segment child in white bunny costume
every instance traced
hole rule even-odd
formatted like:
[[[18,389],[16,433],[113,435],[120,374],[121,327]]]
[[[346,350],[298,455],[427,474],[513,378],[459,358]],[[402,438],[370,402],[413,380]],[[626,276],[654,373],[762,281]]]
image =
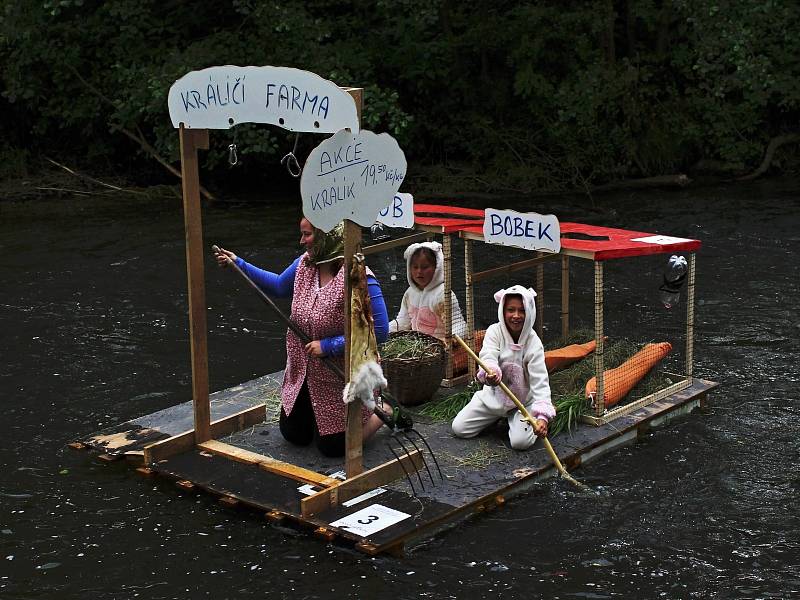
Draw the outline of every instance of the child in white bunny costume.
[[[389,332],[412,330],[425,333],[444,340],[446,335],[445,314],[444,275],[442,246],[437,242],[412,243],[403,253],[407,263],[407,277],[409,286],[403,297],[400,310],[396,318],[389,323]],[[451,291],[452,332],[462,336],[466,335],[467,328],[456,295]]]
[[[491,371],[478,370],[477,378],[484,385],[454,419],[452,426],[453,433],[458,437],[470,438],[475,436],[504,416],[508,421],[511,447],[517,450],[524,450],[532,446],[538,436],[547,436],[547,423],[555,416],[555,409],[552,403],[548,375],[545,364],[543,345],[533,328],[536,312],[534,299],[537,293],[532,289],[517,285],[495,292],[495,299],[498,303],[498,321],[487,329],[480,355],[482,361]],[[501,379],[524,405],[536,422],[535,427],[523,420],[512,400],[498,386]]]

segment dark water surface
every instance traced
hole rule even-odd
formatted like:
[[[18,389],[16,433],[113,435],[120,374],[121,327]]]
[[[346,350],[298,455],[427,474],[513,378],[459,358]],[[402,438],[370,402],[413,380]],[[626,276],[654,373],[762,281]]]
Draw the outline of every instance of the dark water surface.
[[[693,414],[579,470],[576,474],[605,493],[600,500],[577,495],[566,483],[553,479],[508,502],[502,510],[475,518],[414,548],[406,559],[371,558],[339,546],[327,546],[307,533],[274,528],[252,513],[223,510],[210,496],[181,493],[170,481],[144,479],[123,463],[105,464],[64,445],[88,433],[185,401],[190,394],[183,218],[178,201],[56,199],[19,204],[0,203],[0,390],[2,405],[0,461],[0,598],[462,598],[800,598],[800,402],[798,293],[800,233],[800,181],[781,181],[678,192],[650,192],[597,198],[593,209],[585,199],[494,203],[498,207],[556,213],[561,218],[702,239],[697,268],[696,375],[721,382],[708,414]],[[218,271],[207,261],[211,389],[221,389],[283,367],[283,327],[228,273]],[[203,214],[207,243],[217,242],[273,269],[285,267],[296,254],[298,199],[277,206],[245,205],[207,209]],[[397,282],[382,282],[391,307],[396,308],[403,290],[402,264]]]

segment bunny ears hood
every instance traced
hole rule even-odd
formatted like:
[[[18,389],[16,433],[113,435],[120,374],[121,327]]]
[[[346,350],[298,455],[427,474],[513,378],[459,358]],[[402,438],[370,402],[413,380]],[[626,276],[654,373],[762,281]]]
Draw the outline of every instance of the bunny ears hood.
[[[503,333],[506,342],[510,344],[514,343],[513,338],[506,327],[504,313],[505,300],[508,295],[518,295],[522,297],[523,303],[525,310],[525,319],[520,337],[517,344],[524,347],[532,331],[536,316],[535,298],[537,294],[532,288],[526,288],[520,285],[515,285],[508,288],[499,290],[493,295],[498,304],[498,321]]]
[[[443,271],[443,258],[442,247],[439,242],[423,242],[409,245],[404,252],[404,256],[407,266],[407,278],[409,286],[413,289],[418,289],[412,278],[411,271],[411,259],[415,252],[422,248],[426,248],[432,251],[436,257],[435,272],[429,284],[425,287],[425,291],[429,291],[442,284],[444,280]]]

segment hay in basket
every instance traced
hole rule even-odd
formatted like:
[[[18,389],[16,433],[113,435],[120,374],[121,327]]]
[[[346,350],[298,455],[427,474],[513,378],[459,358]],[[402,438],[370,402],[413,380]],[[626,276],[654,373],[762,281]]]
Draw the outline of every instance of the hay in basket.
[[[446,352],[444,343],[437,338],[420,332],[410,331],[391,333],[388,341],[381,348],[381,365],[388,384],[390,394],[403,406],[414,406],[430,400],[439,387],[445,371]]]

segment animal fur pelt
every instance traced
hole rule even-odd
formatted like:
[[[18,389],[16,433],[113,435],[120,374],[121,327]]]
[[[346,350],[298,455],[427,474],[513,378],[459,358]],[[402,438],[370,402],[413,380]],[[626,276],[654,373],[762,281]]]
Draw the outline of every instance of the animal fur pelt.
[[[369,361],[362,364],[351,381],[345,387],[343,393],[343,399],[345,403],[353,402],[358,399],[370,410],[374,410],[375,406],[375,389],[384,390],[388,384],[379,365],[373,361]]]

